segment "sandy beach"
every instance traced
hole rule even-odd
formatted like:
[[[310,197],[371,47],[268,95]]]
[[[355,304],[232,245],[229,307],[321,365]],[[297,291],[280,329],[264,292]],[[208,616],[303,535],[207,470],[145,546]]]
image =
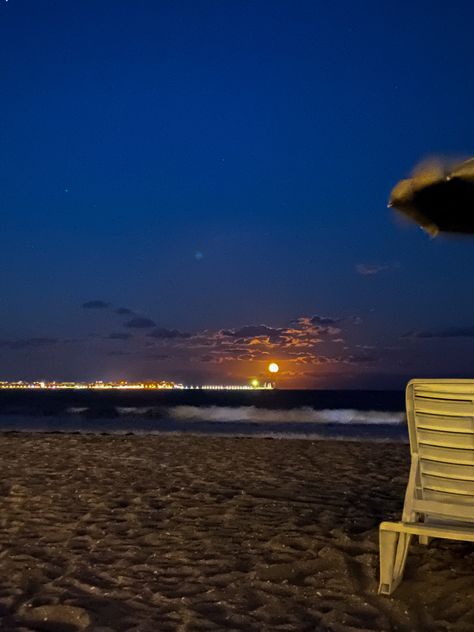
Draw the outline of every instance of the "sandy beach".
[[[377,596],[379,521],[400,517],[409,465],[409,447],[401,443],[378,443],[171,436],[99,436],[10,434],[0,435],[1,472],[0,489],[0,630],[68,630],[156,632],[160,631],[252,630],[411,631],[474,630],[474,548],[469,544],[435,541],[428,547],[412,544],[404,583],[391,598]]]

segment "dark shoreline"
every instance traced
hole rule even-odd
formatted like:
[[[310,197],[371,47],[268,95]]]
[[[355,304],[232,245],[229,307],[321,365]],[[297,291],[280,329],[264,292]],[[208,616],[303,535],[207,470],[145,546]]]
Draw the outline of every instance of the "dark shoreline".
[[[0,436],[20,436],[53,435],[95,437],[93,436],[126,437],[138,437],[151,436],[155,437],[180,436],[205,438],[250,439],[286,440],[291,441],[297,440],[320,441],[338,441],[364,443],[408,443],[408,433],[405,425],[393,426],[382,425],[373,427],[361,425],[348,426],[341,428],[338,424],[317,426],[308,424],[301,428],[302,424],[297,425],[289,430],[287,426],[283,429],[276,426],[264,427],[260,424],[246,424],[196,423],[191,427],[171,427],[167,425],[150,429],[139,427],[132,430],[130,426],[120,429],[91,425],[79,428],[61,426],[42,428],[40,424],[36,427],[27,426],[23,429],[19,428],[3,428],[0,422]]]

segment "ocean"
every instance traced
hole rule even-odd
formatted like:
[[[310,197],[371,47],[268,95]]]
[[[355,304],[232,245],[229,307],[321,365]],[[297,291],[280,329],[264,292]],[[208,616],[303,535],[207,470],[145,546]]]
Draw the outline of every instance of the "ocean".
[[[281,438],[380,440],[408,441],[405,413],[404,393],[399,391],[323,390],[225,391],[180,390],[164,391],[119,391],[115,390],[93,391],[34,391],[0,391],[0,432],[34,432],[120,434],[170,434],[182,433],[206,435]]]

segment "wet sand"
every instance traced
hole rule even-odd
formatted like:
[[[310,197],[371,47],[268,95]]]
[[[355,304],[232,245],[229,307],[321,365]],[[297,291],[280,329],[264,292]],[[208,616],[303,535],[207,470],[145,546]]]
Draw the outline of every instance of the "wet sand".
[[[156,632],[167,631],[248,630],[263,631],[324,630],[474,631],[474,546],[468,544],[436,540],[428,547],[412,544],[404,583],[391,598],[377,596],[379,521],[400,517],[409,463],[407,444],[171,436],[107,436],[0,434],[0,630],[67,630]]]

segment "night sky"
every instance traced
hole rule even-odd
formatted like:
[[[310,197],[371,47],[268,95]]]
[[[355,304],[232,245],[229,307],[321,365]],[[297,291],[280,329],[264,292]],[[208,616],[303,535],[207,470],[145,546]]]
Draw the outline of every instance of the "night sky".
[[[262,376],[270,359],[281,364],[280,386],[328,388],[399,388],[411,377],[474,377],[474,239],[430,238],[415,225],[400,223],[386,206],[391,187],[420,161],[435,154],[466,158],[474,151],[474,3],[350,1],[172,0],[0,0],[0,379],[177,379],[190,384],[240,382]]]

